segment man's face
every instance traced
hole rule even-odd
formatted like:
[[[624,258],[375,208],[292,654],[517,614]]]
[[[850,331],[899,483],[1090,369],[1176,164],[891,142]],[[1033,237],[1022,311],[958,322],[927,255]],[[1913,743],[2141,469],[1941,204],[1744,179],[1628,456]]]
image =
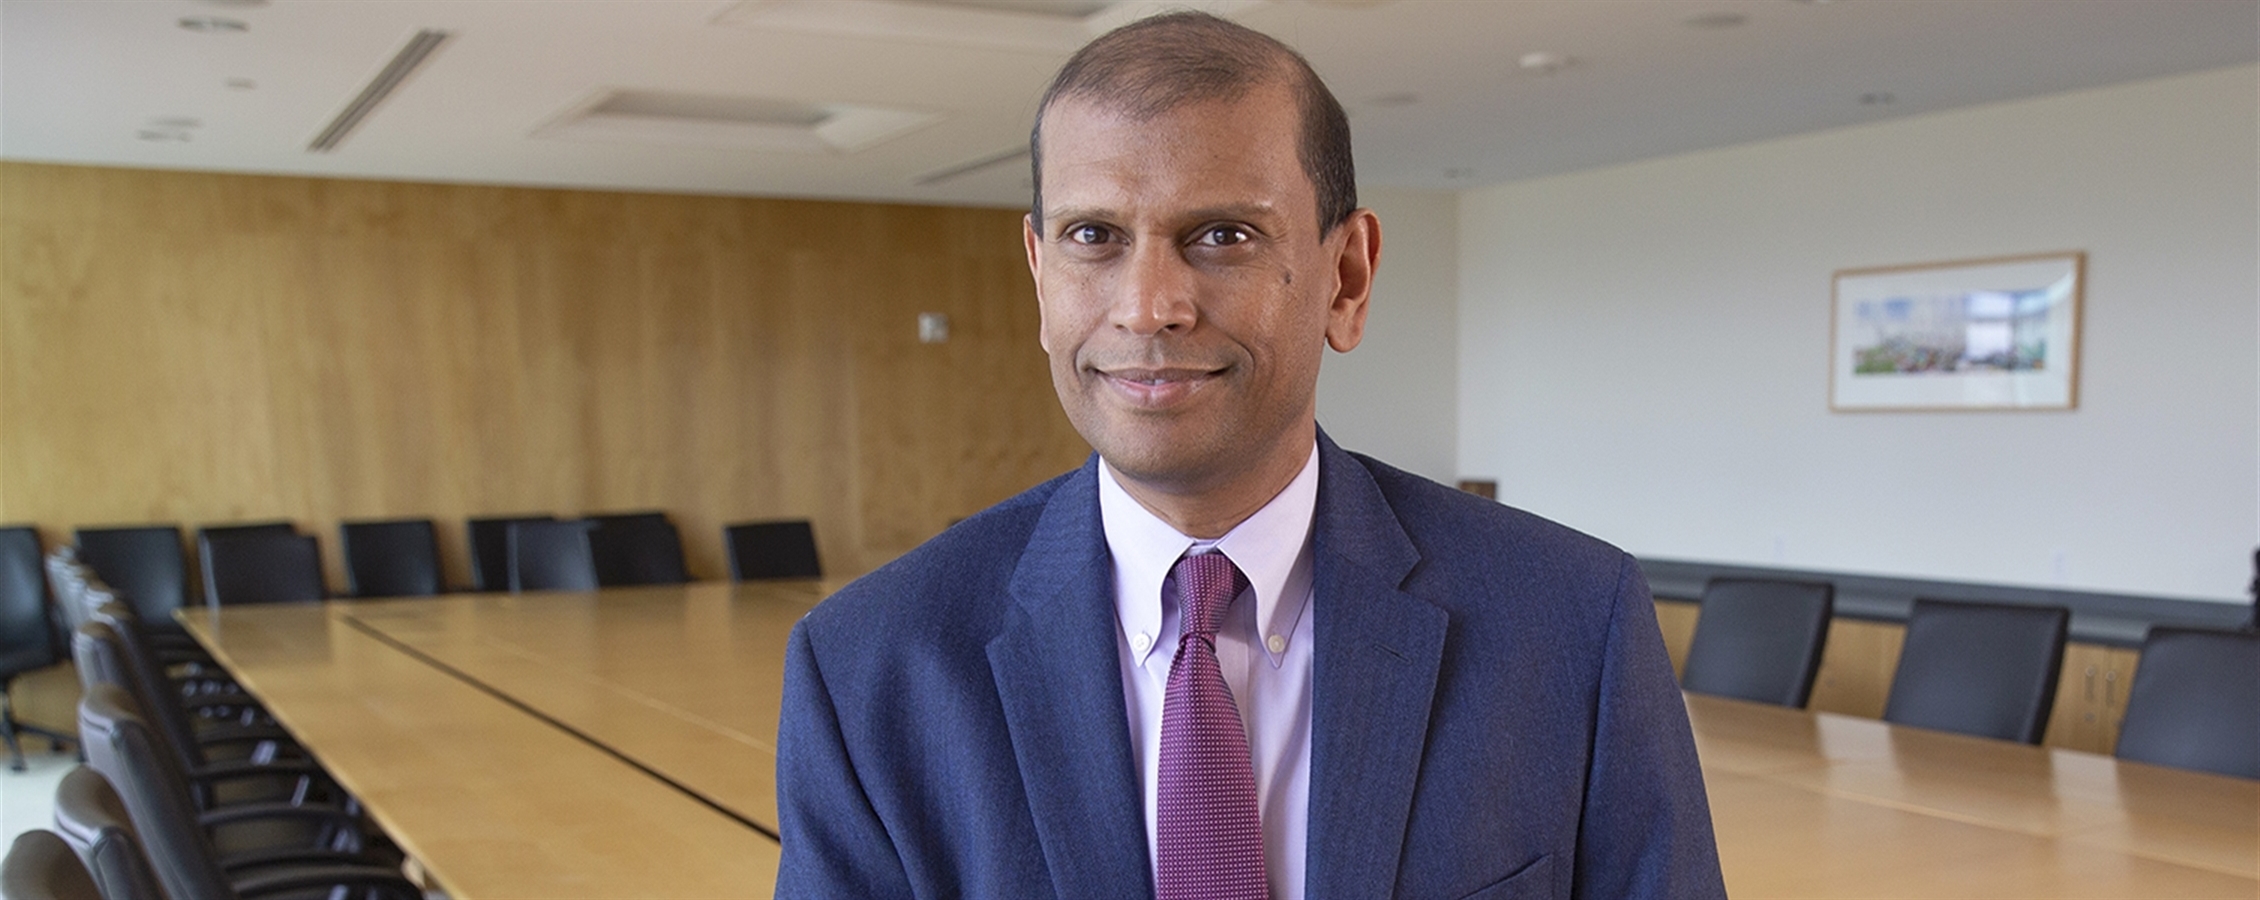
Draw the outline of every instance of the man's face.
[[[1079,98],[1054,103],[1043,124],[1043,223],[1025,234],[1042,312],[1042,337],[1057,392],[1072,423],[1118,473],[1155,489],[1188,494],[1214,490],[1289,453],[1298,467],[1315,428],[1315,387],[1323,348],[1352,349],[1361,336],[1372,261],[1362,242],[1379,240],[1369,212],[1326,235],[1318,228],[1315,191],[1297,156],[1297,107],[1286,88],[1269,85],[1236,100],[1194,103],[1142,121]]]

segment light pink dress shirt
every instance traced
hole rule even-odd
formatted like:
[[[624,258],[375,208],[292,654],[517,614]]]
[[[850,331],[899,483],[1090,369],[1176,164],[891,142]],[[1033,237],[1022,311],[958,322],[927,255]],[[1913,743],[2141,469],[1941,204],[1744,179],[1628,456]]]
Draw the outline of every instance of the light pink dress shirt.
[[[1114,567],[1120,657],[1133,756],[1139,768],[1150,862],[1156,834],[1157,773],[1163,696],[1179,640],[1178,597],[1168,572],[1184,553],[1220,549],[1243,571],[1252,586],[1234,599],[1216,639],[1218,660],[1247,730],[1254,770],[1271,898],[1297,900],[1303,898],[1309,789],[1313,627],[1311,527],[1319,478],[1316,443],[1301,472],[1270,502],[1220,539],[1204,542],[1179,533],[1129,496],[1103,461],[1100,466],[1100,512]]]

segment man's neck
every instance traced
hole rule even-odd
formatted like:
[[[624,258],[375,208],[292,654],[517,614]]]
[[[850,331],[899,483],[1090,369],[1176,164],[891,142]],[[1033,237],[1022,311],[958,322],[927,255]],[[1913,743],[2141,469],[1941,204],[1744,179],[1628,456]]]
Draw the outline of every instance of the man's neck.
[[[1283,443],[1280,448],[1264,455],[1256,466],[1218,484],[1186,487],[1153,484],[1132,477],[1102,460],[1127,494],[1155,516],[1186,536],[1204,540],[1218,539],[1264,507],[1302,471],[1316,441],[1315,424],[1306,440]]]

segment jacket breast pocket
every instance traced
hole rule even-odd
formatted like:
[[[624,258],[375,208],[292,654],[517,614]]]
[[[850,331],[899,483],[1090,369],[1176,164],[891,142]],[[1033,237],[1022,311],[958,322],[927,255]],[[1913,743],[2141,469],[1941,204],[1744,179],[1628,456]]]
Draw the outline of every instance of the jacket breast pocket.
[[[1543,855],[1505,878],[1465,895],[1461,900],[1534,900],[1551,896],[1551,854]]]

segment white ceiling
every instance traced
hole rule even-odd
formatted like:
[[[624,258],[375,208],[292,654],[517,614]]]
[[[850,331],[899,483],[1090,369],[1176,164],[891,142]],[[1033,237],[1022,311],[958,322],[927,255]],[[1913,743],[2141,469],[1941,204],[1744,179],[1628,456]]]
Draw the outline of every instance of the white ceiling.
[[[400,179],[1006,205],[1027,201],[1024,158],[937,180],[934,175],[1022,150],[1034,101],[1051,73],[1086,36],[1163,4],[1136,0],[408,0],[0,0],[0,157],[15,160]],[[1301,48],[1351,111],[1363,184],[1456,189],[1983,103],[2251,62],[2260,56],[2260,0],[1211,0],[1167,4],[1215,9]],[[852,141],[783,140],[768,126],[631,128],[628,139],[566,117],[596,107],[615,89],[650,107],[649,93],[696,95],[702,104],[863,116]],[[333,153],[309,152],[309,143],[421,28],[452,36]],[[1534,51],[1568,56],[1569,66],[1536,75],[1517,64]],[[234,19],[244,30],[188,30],[183,18]]]

